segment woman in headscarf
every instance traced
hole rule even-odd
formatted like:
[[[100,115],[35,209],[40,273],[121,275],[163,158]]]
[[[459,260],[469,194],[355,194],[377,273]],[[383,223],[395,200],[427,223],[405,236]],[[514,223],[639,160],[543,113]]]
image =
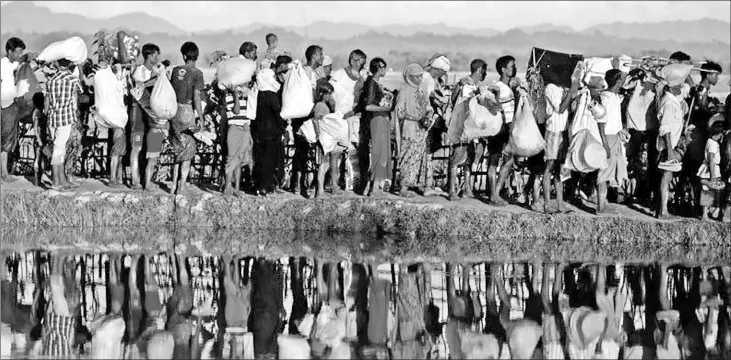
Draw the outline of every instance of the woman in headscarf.
[[[391,179],[392,163],[391,140],[391,120],[392,102],[382,88],[379,82],[386,74],[387,64],[382,58],[374,58],[370,63],[370,69],[371,75],[365,81],[362,97],[365,110],[363,121],[370,126],[370,136],[371,152],[369,174],[371,185],[371,196],[382,195],[386,179]]]
[[[403,75],[405,82],[398,94],[394,116],[398,120],[397,133],[401,132],[397,144],[399,155],[400,187],[399,196],[409,197],[414,194],[408,190],[413,187],[419,187],[423,192],[427,191],[426,187],[428,182],[426,178],[431,172],[431,163],[426,150],[426,140],[430,126],[432,109],[429,105],[429,98],[420,85],[424,69],[419,64],[411,64],[404,71]]]
[[[283,145],[282,139],[288,123],[280,117],[281,101],[278,93],[280,86],[275,77],[274,71],[270,69],[264,69],[257,74],[257,84],[258,88],[256,118],[251,125],[252,136],[259,142],[255,157],[255,163],[258,170],[259,180],[259,186],[258,195],[264,196],[268,193],[274,191],[274,173],[277,165],[279,150]]]

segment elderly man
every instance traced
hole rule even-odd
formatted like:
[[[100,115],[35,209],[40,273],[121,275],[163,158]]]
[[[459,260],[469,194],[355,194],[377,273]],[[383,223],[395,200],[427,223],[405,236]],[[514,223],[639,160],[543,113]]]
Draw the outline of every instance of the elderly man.
[[[449,101],[449,97],[443,95],[441,91],[441,87],[438,80],[445,76],[451,70],[451,61],[445,56],[440,54],[436,54],[428,61],[424,69],[420,86],[429,99],[433,107],[438,108],[444,107]],[[427,169],[426,180],[424,191],[424,196],[429,196],[438,195],[442,193],[441,189],[433,187],[433,178],[431,169]],[[430,136],[427,136],[427,150],[431,152]]]

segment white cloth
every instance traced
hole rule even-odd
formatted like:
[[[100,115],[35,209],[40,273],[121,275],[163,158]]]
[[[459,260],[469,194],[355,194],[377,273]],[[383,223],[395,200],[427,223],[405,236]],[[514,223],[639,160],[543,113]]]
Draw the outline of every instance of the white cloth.
[[[674,95],[668,92],[663,97],[660,102],[658,113],[658,116],[660,120],[660,125],[657,143],[657,149],[660,151],[665,150],[665,143],[663,138],[666,134],[670,134],[671,145],[673,148],[677,145],[682,133],[682,129],[684,124],[684,112],[679,99]]]
[[[426,97],[431,97],[431,96],[434,92],[436,88],[436,80],[432,77],[430,73],[426,71],[424,71],[422,75],[422,80],[420,86],[424,92],[424,94],[428,96]]]
[[[257,87],[259,91],[267,91],[278,92],[281,86],[277,80],[276,80],[274,71],[270,69],[262,69],[257,74]]]
[[[16,96],[16,88],[14,72],[19,66],[19,62],[11,62],[8,57],[4,57],[0,60],[1,86],[0,84],[1,104],[1,108],[6,108],[12,105]]]
[[[136,69],[133,74],[133,78],[137,87],[140,87],[144,85],[144,83],[152,78],[152,70],[148,70],[144,65],[139,65]]]
[[[303,69],[307,75],[307,76],[310,81],[313,88],[313,89],[316,88],[317,81],[319,78],[319,76],[315,70],[310,66],[305,65],[307,66],[303,66]]]
[[[358,81],[352,79],[348,76],[347,71],[344,67],[340,69],[336,70],[331,73],[331,79],[335,81],[351,94],[355,94],[355,87]]]
[[[515,109],[515,99],[513,91],[508,85],[503,82],[498,80],[492,83],[498,87],[500,91],[500,96],[499,100],[501,104],[503,112],[505,115],[505,123],[509,124],[513,122]]]
[[[451,65],[450,60],[444,56],[441,56],[437,58],[430,64],[431,67],[436,69],[440,69],[446,72],[450,72]]]
[[[546,130],[556,133],[560,133],[567,130],[569,112],[568,109],[562,113],[559,113],[560,106],[563,99],[564,89],[554,84],[549,84],[545,87],[546,109],[546,113],[548,116],[546,123]]]
[[[652,130],[656,128],[657,124],[653,122],[648,124],[647,114],[650,109],[652,102],[655,98],[655,91],[648,90],[642,95],[643,89],[642,83],[638,83],[634,88],[628,104],[626,115],[627,117],[627,128],[641,131]]]
[[[621,107],[622,99],[618,94],[608,91],[602,91],[599,95],[602,104],[606,110],[606,114],[602,119],[597,119],[597,123],[605,123],[605,135],[615,135],[621,131],[623,127],[622,124]]]
[[[332,58],[326,55],[323,56],[322,66],[328,66],[333,64],[333,62]]]
[[[55,128],[50,128],[49,132],[52,138],[53,142],[53,147],[51,159],[51,165],[63,165],[64,163],[66,152],[66,145],[70,137],[71,129],[72,125],[68,125]]]
[[[698,170],[697,175],[702,179],[711,179],[711,168],[715,169],[715,173],[719,176],[721,175],[720,168],[721,159],[720,152],[720,144],[716,141],[712,139],[708,139],[705,146],[704,157],[704,162]],[[712,163],[708,163],[709,154],[712,159]]]

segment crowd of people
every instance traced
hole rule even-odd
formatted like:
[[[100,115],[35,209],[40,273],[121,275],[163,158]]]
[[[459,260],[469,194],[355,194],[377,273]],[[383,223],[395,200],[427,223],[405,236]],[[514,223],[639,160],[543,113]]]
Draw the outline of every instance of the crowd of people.
[[[50,158],[53,189],[69,189],[77,186],[69,171],[69,153],[78,147],[78,127],[84,115],[94,112],[88,105],[95,70],[111,66],[125,91],[129,115],[127,127],[113,128],[109,187],[123,186],[122,157],[130,155],[131,187],[138,190],[149,189],[166,138],[175,160],[172,192],[185,194],[197,141],[203,141],[204,98],[214,105],[220,118],[218,132],[225,155],[223,194],[241,194],[241,186],[260,196],[288,191],[308,197],[322,197],[327,186],[333,194],[346,190],[368,196],[383,196],[387,191],[403,197],[426,196],[473,197],[474,167],[487,160],[487,203],[496,206],[506,206],[505,191],[516,171],[530,173],[525,204],[533,210],[550,214],[573,212],[565,203],[592,199],[598,214],[617,212],[607,201],[648,206],[658,218],[671,218],[667,204],[676,204],[675,214],[731,221],[731,154],[729,97],[724,103],[709,95],[722,73],[721,65],[709,61],[700,65],[701,81],[696,85],[691,77],[661,78],[639,67],[624,72],[619,64],[602,74],[601,86],[582,82],[583,62],[578,64],[567,87],[548,82],[537,100],[530,85],[516,77],[518,69],[514,56],[501,56],[494,64],[500,79],[486,84],[488,61],[476,58],[470,65],[470,74],[451,87],[443,85],[451,67],[447,54],[435,54],[423,65],[413,63],[403,70],[403,86],[397,91],[388,91],[382,84],[389,65],[382,57],[369,58],[362,50],[352,50],[345,68],[333,70],[333,61],[319,45],[308,46],[302,67],[311,81],[314,103],[310,116],[297,119],[281,118],[283,85],[299,61],[278,48],[277,36],[269,33],[265,55],[259,60],[257,47],[252,41],[241,44],[238,56],[258,63],[256,73],[247,84],[225,87],[212,84],[212,96],[206,95],[203,72],[196,66],[200,53],[197,44],[187,41],[180,49],[185,64],[172,67],[163,63],[159,46],[149,43],[141,47],[142,65],[121,64],[114,58],[100,58],[97,64],[85,64],[80,73],[68,58],[42,65],[55,71],[29,101],[12,71],[34,60],[25,54],[24,41],[12,37],[6,44],[7,57],[3,57],[2,182],[14,181],[8,170],[7,156],[18,146],[18,108],[31,106],[39,164]],[[434,185],[433,154],[452,123],[454,108],[475,97],[488,112],[503,119],[497,134],[450,143],[447,193]],[[525,101],[531,104],[538,127],[545,145],[538,155],[521,156],[511,141],[522,135],[514,120]],[[349,129],[349,139],[324,150],[320,137],[322,120],[342,107],[335,98],[334,86],[345,88],[354,99],[341,114]],[[168,76],[178,101],[176,116],[168,121],[158,121],[149,105],[150,94],[158,76]],[[285,145],[291,141],[295,145],[289,184],[284,184]],[[580,154],[604,165],[581,169],[567,160]],[[690,55],[676,51],[665,64],[692,64]],[[312,142],[303,133],[302,126],[311,119],[318,137]],[[586,132],[600,145],[578,149]],[[314,182],[309,180],[307,168],[318,169]],[[140,167],[140,153],[145,149],[146,166]],[[256,91],[255,104],[248,99]]]
[[[34,283],[32,306],[17,304],[20,275],[17,256],[5,259],[2,269],[2,312],[4,349],[12,343],[16,356],[57,358],[152,359],[476,359],[727,359],[731,353],[731,323],[728,306],[731,294],[731,268],[727,266],[686,268],[657,264],[637,266],[557,263],[491,263],[401,264],[384,273],[377,264],[326,261],[292,257],[283,262],[249,257],[190,258],[180,255],[109,254],[107,259],[37,252],[28,274]],[[215,292],[209,302],[196,300],[193,278],[205,270],[219,281],[204,291]],[[106,293],[106,302],[84,295],[92,285],[91,294]],[[291,309],[285,309],[284,293],[292,293]],[[87,279],[90,268],[103,282]],[[436,301],[434,293],[444,291],[443,302]],[[6,327],[21,337],[6,337]],[[443,289],[431,283],[441,278]]]

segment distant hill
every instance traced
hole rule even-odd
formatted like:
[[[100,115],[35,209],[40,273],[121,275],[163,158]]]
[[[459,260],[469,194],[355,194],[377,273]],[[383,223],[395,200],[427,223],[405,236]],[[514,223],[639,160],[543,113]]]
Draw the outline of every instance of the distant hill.
[[[17,1],[2,6],[0,29],[3,34],[11,32],[34,32],[46,34],[59,31],[89,33],[94,33],[102,29],[127,29],[142,34],[163,33],[175,36],[190,35],[189,33],[165,20],[142,13],[125,14],[105,19],[91,19],[80,15],[65,13],[55,13],[44,7],[35,5],[28,1]],[[594,26],[587,29],[578,31],[567,25],[546,23],[512,29],[529,34],[552,32],[552,33],[593,35],[598,32],[610,37],[659,41],[675,41],[681,43],[714,43],[731,44],[731,23],[725,21],[709,19],[673,21],[653,23],[625,23],[619,22]],[[393,24],[378,26],[346,22],[317,21],[303,26],[288,26],[287,30],[310,40],[346,40],[372,32],[387,33],[396,36],[411,36],[422,33],[443,36],[466,36],[489,37],[501,34],[498,30],[487,27],[478,29],[463,28],[456,24]],[[245,35],[275,26],[269,24],[253,23],[241,27],[224,30],[199,31],[194,35]]]
[[[151,34],[136,33],[142,42],[153,42],[161,47],[164,57],[175,63],[181,63],[180,46],[186,41],[195,41],[201,50],[200,65],[205,67],[208,63],[207,54],[219,49],[235,54],[243,41],[254,41],[259,47],[261,56],[265,47],[264,38],[267,33],[274,32],[279,36],[280,48],[291,52],[296,57],[302,58],[305,47],[313,43],[321,45],[327,54],[334,58],[335,67],[346,65],[348,52],[359,47],[371,58],[377,56],[383,57],[392,68],[400,69],[411,62],[423,62],[436,52],[444,52],[448,54],[456,71],[467,71],[472,59],[481,58],[487,61],[490,69],[494,71],[494,63],[499,56],[509,54],[515,56],[521,69],[525,69],[532,46],[563,52],[583,54],[587,56],[607,56],[625,54],[635,57],[646,55],[659,55],[667,57],[673,52],[679,50],[685,51],[697,60],[707,59],[721,62],[727,73],[731,59],[728,44],[695,42],[659,41],[636,39],[625,39],[604,35],[587,35],[579,33],[541,32],[531,34],[520,30],[513,30],[492,36],[459,35],[441,36],[421,33],[408,36],[399,36],[372,31],[349,39],[333,40],[323,39],[315,41],[306,39],[297,33],[276,27],[267,27],[234,36],[223,36],[219,34],[201,34],[173,36],[159,33]],[[10,36],[18,36],[26,42],[29,51],[40,51],[50,43],[76,35],[81,36],[90,45],[93,40],[93,32],[80,33],[58,32],[49,34],[4,32],[0,36],[0,42],[4,43]]]
[[[592,34],[597,31],[607,35],[625,39],[643,39],[667,41],[690,42],[710,42],[717,41],[726,44],[731,44],[731,23],[713,19],[700,19],[702,20],[680,21],[670,21],[655,23],[625,23],[621,22],[599,25],[591,27],[583,31],[585,34]],[[730,51],[727,47],[726,52]]]
[[[68,13],[59,13],[53,12],[46,7],[38,6],[29,1],[17,1],[2,6],[0,26],[0,33],[5,34],[11,32],[23,31],[27,32],[48,33],[62,31],[86,33],[94,33],[102,29],[115,30],[121,29],[130,30],[141,33],[162,33],[174,35],[186,35],[186,32],[167,21],[144,13],[131,13],[120,15],[105,19],[93,19],[80,15]]]

